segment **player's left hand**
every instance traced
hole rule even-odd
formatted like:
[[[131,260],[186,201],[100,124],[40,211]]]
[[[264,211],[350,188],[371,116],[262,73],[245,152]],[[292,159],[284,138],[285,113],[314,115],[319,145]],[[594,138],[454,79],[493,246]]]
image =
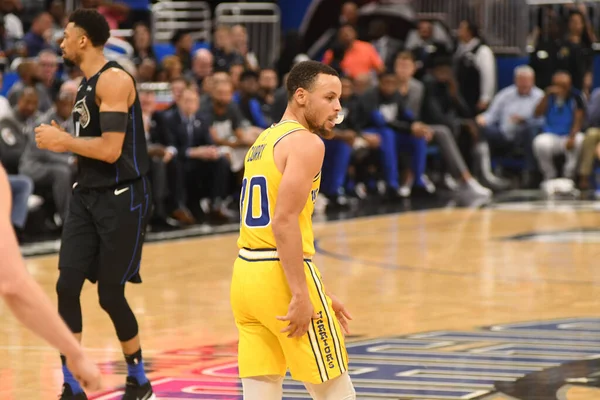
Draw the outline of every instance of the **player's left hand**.
[[[46,149],[55,152],[66,152],[67,150],[65,143],[66,136],[69,136],[69,134],[57,127],[45,124],[43,124],[35,128],[35,139],[37,147],[41,149]]]
[[[341,326],[344,334],[348,335],[350,333],[349,329],[349,325],[348,321],[353,319],[351,315],[340,300],[332,294],[328,293],[328,295],[332,302],[332,307]]]

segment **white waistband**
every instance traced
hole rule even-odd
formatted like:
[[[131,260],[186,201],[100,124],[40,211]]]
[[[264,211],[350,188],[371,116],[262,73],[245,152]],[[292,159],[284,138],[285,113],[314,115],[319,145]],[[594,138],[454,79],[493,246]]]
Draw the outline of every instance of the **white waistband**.
[[[245,259],[254,260],[260,260],[279,259],[279,256],[277,250],[249,250],[243,248],[239,250],[239,255]],[[304,254],[304,260],[311,260],[312,256]]]

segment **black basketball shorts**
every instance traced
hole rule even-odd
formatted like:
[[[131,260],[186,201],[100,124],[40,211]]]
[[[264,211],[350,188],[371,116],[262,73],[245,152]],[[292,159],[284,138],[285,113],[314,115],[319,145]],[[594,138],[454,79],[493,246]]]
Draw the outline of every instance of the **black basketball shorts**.
[[[90,281],[110,284],[141,283],[140,265],[147,224],[152,211],[152,195],[149,181],[146,176],[134,181],[103,189],[74,188],[68,215],[64,224],[59,259],[59,269],[72,268],[83,272]]]

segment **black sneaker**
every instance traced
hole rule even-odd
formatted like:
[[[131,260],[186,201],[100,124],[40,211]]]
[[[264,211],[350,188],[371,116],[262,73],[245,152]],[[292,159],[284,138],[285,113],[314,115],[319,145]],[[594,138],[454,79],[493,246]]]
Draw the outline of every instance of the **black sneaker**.
[[[133,377],[126,377],[126,384],[125,393],[121,400],[156,400],[156,397],[153,392],[152,387],[149,381],[142,385],[139,385],[138,381]]]
[[[64,383],[62,388],[62,392],[60,397],[59,400],[88,400],[88,399],[85,393],[83,392],[77,394],[73,394],[73,392],[69,384],[65,383]]]

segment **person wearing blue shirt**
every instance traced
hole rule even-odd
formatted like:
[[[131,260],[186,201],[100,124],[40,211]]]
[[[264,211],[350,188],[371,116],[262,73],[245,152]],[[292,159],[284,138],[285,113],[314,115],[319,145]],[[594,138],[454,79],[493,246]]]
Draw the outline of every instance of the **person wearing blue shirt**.
[[[535,109],[535,117],[545,116],[545,123],[541,134],[536,137],[533,143],[533,150],[543,176],[544,181],[556,178],[557,174],[553,158],[563,153],[566,157],[563,174],[565,178],[573,179],[576,171],[577,162],[584,136],[581,131],[585,112],[584,102],[579,92],[573,89],[569,73],[562,71],[553,74],[552,85],[546,89],[546,94]]]

